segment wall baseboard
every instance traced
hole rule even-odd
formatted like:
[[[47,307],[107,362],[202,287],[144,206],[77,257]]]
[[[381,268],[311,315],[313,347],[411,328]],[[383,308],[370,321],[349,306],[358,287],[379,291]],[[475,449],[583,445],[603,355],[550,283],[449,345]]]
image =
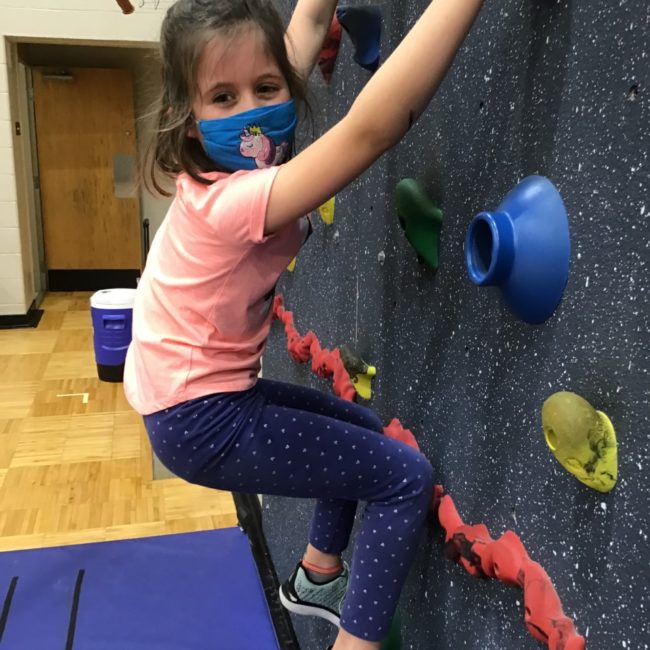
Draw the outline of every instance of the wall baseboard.
[[[43,310],[37,309],[32,305],[26,314],[18,315],[0,315],[0,329],[37,328],[43,314]]]
[[[48,291],[95,291],[110,288],[136,288],[138,279],[142,272],[138,269],[85,269],[65,270],[49,269],[48,274]]]

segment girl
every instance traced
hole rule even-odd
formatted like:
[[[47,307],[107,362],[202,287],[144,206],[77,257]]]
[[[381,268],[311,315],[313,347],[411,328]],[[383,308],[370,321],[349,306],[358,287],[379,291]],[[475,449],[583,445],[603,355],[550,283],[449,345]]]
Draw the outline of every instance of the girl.
[[[142,414],[155,452],[171,471],[189,482],[224,490],[317,499],[306,553],[280,591],[283,604],[294,613],[319,615],[340,627],[333,650],[376,650],[386,634],[414,553],[431,497],[433,480],[430,462],[408,446],[383,436],[380,419],[370,410],[309,389],[258,378],[260,360],[270,328],[272,300],[277,279],[311,232],[307,214],[352,181],[405,135],[431,99],[481,6],[483,0],[434,0],[394,53],[366,85],[345,118],[305,150],[291,158],[297,106],[305,105],[305,83],[315,65],[335,8],[335,0],[299,0],[286,33],[270,0],[178,0],[168,11],[162,26],[161,45],[164,85],[151,172],[154,186],[162,192],[156,169],[176,178],[176,196],[151,248],[134,307],[133,340],[127,355],[124,387],[131,405]],[[367,502],[350,570],[342,561],[359,500]]]

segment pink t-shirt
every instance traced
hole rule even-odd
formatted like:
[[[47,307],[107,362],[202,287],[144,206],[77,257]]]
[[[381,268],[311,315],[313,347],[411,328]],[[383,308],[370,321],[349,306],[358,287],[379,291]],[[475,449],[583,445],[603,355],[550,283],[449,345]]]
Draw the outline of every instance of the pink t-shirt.
[[[204,175],[215,182],[207,187],[182,173],[178,178],[176,196],[163,223],[154,238],[136,294],[133,315],[133,336],[125,364],[124,387],[127,398],[135,410],[144,415],[211,393],[244,390],[254,385],[260,369],[260,359],[270,330],[274,289],[279,277],[307,238],[310,226],[307,216],[295,221],[273,235],[264,237],[265,216],[271,188],[279,167],[226,174],[216,172]]]

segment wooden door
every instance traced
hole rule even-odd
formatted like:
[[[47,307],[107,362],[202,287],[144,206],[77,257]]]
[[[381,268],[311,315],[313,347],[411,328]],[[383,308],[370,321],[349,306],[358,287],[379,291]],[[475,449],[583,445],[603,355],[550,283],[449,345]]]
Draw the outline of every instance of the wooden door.
[[[34,102],[46,264],[49,270],[141,269],[141,251],[139,202],[133,188],[127,193],[119,190],[125,186],[117,176],[134,176],[136,148],[132,78],[128,70],[114,69],[73,68],[55,72],[44,68],[35,68],[33,72]],[[125,164],[132,169],[124,171]]]

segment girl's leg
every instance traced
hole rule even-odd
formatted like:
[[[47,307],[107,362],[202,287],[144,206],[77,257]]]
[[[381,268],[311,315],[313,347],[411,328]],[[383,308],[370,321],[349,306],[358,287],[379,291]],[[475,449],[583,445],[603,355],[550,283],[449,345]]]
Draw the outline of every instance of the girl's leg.
[[[383,434],[383,427],[377,415],[370,409],[360,405],[314,389],[271,380],[261,379],[257,384],[259,391],[265,398],[267,405],[271,404],[285,409],[291,408],[315,414],[321,414]],[[310,542],[303,558],[312,565],[326,569],[341,565],[340,553],[347,545],[354,521],[358,501],[322,498],[316,504],[309,537]],[[332,539],[330,544],[324,543],[319,532],[324,517],[338,521],[336,528],[341,539]],[[313,418],[307,421],[313,426]]]
[[[415,551],[432,493],[432,469],[425,457],[408,446],[356,425],[322,415],[270,403],[259,390],[254,389],[241,393],[220,395],[187,403],[179,409],[148,417],[147,424],[156,453],[178,475],[198,484],[225,490],[333,500],[335,504],[360,500],[367,502],[353,557],[351,576],[340,625],[352,636],[369,641],[379,641],[387,634],[391,618]],[[338,554],[346,547],[349,537],[349,510],[324,506],[314,520],[310,542],[324,552]]]
[[[366,407],[356,403],[344,400],[338,397],[312,388],[266,379],[258,379],[257,388],[269,403],[327,416],[382,433],[383,427],[380,420],[374,411]]]

